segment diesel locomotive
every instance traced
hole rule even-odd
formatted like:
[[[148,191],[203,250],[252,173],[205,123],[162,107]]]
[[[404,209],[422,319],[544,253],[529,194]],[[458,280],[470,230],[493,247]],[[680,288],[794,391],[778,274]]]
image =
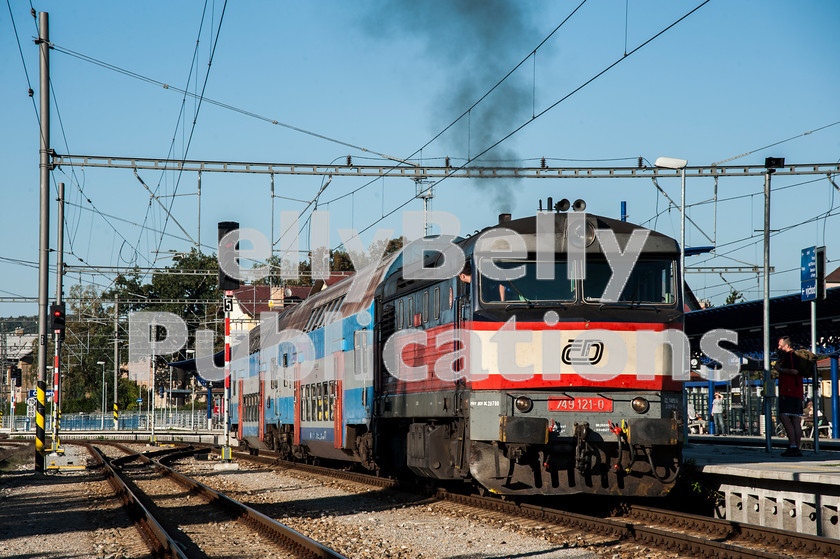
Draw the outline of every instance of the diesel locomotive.
[[[458,272],[421,278],[407,273],[410,249],[386,257],[365,271],[324,289],[252,330],[249,355],[231,361],[231,428],[243,446],[271,449],[290,460],[330,459],[358,463],[367,470],[473,483],[483,490],[505,495],[609,494],[631,496],[662,496],[674,485],[681,468],[681,369],[684,363],[665,334],[682,330],[684,305],[680,298],[679,246],[674,239],[630,223],[580,212],[540,212],[535,216],[510,221],[509,215],[474,236],[450,240],[464,257]],[[442,255],[420,251],[422,266],[431,269],[442,262]]]

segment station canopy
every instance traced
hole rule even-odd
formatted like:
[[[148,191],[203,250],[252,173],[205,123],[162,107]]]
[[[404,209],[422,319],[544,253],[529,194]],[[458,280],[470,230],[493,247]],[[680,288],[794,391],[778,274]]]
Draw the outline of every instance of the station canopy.
[[[763,359],[763,300],[757,300],[688,312],[685,316],[685,332],[689,339],[693,356],[699,352],[700,338],[707,332],[714,329],[726,329],[738,332],[738,343],[734,350],[743,356],[755,359]],[[801,294],[781,296],[770,299],[769,313],[770,333],[770,350],[775,352],[779,337],[790,336],[794,347],[811,348],[811,301],[801,301]],[[840,286],[826,290],[826,299],[818,299],[816,303],[817,325],[817,353],[837,355],[840,351]]]

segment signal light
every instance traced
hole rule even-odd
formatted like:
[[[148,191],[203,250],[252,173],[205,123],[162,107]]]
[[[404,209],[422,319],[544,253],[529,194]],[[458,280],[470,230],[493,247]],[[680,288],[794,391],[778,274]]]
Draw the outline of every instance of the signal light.
[[[65,308],[65,304],[63,303],[55,303],[50,305],[51,329],[54,331],[64,332],[66,324]]]
[[[22,369],[14,367],[10,370],[11,379],[14,383],[15,387],[22,387]]]
[[[223,247],[219,247],[219,252],[218,256],[219,260],[219,290],[223,292],[237,290],[240,286],[239,280],[229,276],[222,270],[221,261],[221,253]],[[227,234],[239,229],[239,222],[218,222],[218,239],[220,243]],[[238,249],[238,234],[234,240],[228,239],[228,245],[223,248],[227,249]]]

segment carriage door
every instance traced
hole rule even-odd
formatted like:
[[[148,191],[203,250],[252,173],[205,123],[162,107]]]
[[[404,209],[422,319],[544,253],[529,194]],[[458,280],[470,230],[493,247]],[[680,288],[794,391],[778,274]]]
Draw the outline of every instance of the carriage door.
[[[261,378],[259,379],[258,414],[259,421],[258,426],[259,440],[264,441],[265,423],[265,380]]]
[[[294,414],[294,422],[293,445],[300,445],[301,419],[301,398],[300,375],[300,364],[295,361],[294,368],[294,400],[293,404]]]
[[[238,437],[241,441],[243,434],[243,428],[245,415],[244,408],[244,379],[240,379],[238,382],[238,427],[237,431],[238,433]]]
[[[334,448],[344,448],[343,401],[343,383],[344,373],[343,369],[344,361],[344,355],[343,351],[339,351],[333,354],[333,362],[336,380],[330,382],[330,400],[331,402],[330,411],[334,424]]]

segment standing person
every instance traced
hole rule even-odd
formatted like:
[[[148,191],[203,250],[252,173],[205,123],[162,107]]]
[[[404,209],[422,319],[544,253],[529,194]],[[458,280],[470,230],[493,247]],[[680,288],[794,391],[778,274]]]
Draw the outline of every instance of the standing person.
[[[714,420],[715,436],[724,434],[724,408],[722,395],[719,393],[715,393],[715,397],[712,404],[711,412]]]
[[[785,457],[801,457],[800,444],[802,436],[801,419],[803,415],[803,383],[802,378],[806,371],[807,363],[793,351],[789,336],[779,338],[778,345],[778,362],[776,366],[779,373],[779,412],[780,420],[786,432],[789,442],[789,449],[781,454]]]

